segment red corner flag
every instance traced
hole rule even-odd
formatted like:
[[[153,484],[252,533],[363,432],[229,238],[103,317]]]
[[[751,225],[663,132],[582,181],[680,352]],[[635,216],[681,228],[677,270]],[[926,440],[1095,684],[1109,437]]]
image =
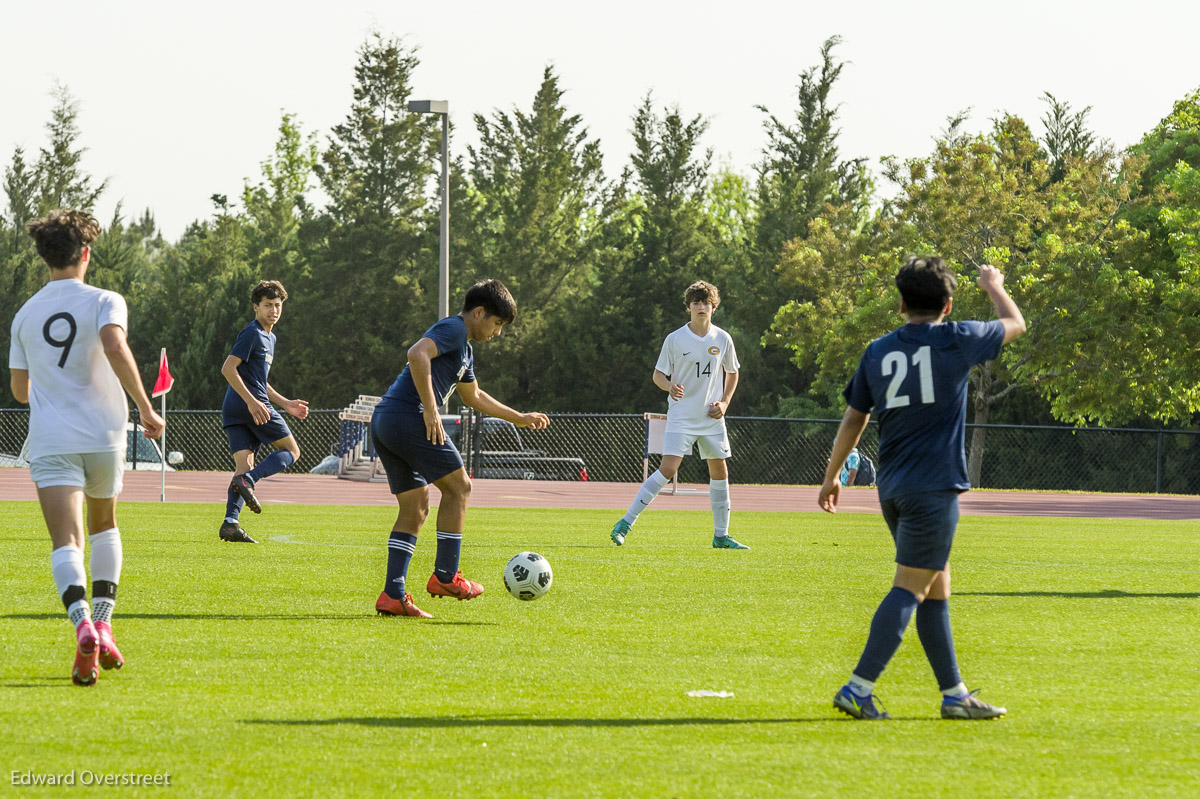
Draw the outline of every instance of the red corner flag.
[[[164,347],[161,352],[158,375],[151,396],[156,397],[163,395],[170,391],[173,385],[174,380],[169,371],[166,350]]]

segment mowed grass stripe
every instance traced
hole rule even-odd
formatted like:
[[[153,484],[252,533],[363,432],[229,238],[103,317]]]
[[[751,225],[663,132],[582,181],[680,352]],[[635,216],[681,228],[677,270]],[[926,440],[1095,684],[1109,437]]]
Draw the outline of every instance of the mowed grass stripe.
[[[408,587],[434,620],[378,619],[371,609],[382,584],[391,512],[380,507],[273,507],[243,520],[261,546],[220,544],[217,505],[124,504],[120,510],[126,560],[115,624],[128,667],[87,690],[70,686],[71,634],[49,576],[49,545],[36,504],[8,502],[0,526],[5,604],[0,616],[0,763],[13,772],[170,772],[175,796],[252,795],[283,787],[301,796],[434,795],[471,790],[480,796],[782,796],[920,793],[933,796],[1191,795],[1197,789],[1199,722],[1196,718],[1200,540],[1189,522],[964,517],[955,547],[952,610],[958,654],[968,684],[1011,712],[997,723],[951,723],[938,719],[936,687],[913,629],[877,688],[896,722],[864,725],[843,719],[829,701],[858,658],[874,608],[891,583],[892,545],[880,517],[735,512],[732,525],[750,552],[712,550],[710,513],[649,511],[621,549],[608,542],[612,511],[471,509],[463,549],[463,572],[488,588],[478,601],[433,600],[422,590],[434,559],[433,520],[418,545]],[[527,548],[547,556],[556,571],[551,594],[533,603],[508,598],[499,575],[509,556]],[[731,699],[686,697],[694,689],[733,691]],[[138,796],[163,789],[121,789]]]

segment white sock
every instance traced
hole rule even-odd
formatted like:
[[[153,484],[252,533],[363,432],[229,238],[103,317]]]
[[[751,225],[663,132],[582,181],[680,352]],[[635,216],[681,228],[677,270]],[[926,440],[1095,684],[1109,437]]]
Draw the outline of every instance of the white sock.
[[[964,683],[960,682],[955,686],[951,688],[943,690],[942,694],[947,697],[956,698],[961,698],[969,692]]]
[[[870,681],[853,674],[848,683],[854,693],[860,697],[865,697],[869,696],[873,693],[874,681]]]
[[[67,610],[69,618],[73,625],[78,628],[81,623],[90,618],[90,610],[86,600],[79,600],[71,605]]]
[[[710,479],[710,505],[712,509],[714,520],[714,536],[719,537],[727,536],[728,532],[731,506],[728,479],[718,480]]]
[[[106,581],[119,584],[123,557],[122,544],[118,527],[90,535],[89,540],[91,549],[90,556],[90,573],[93,581]]]
[[[86,596],[87,575],[84,566],[84,558],[82,550],[72,545],[66,545],[52,551],[51,558],[52,573],[60,598],[71,588],[76,587],[84,590],[84,596]],[[78,603],[72,603],[71,608],[75,608]]]
[[[90,535],[90,569],[94,588],[97,581],[106,581],[115,585],[119,583],[123,558],[122,544],[118,527]],[[96,596],[93,589],[93,621],[97,623],[110,623],[115,605],[115,597],[103,596]]]
[[[635,522],[640,514],[654,499],[671,480],[663,475],[659,470],[655,470],[642,484],[634,500],[624,518],[631,525]]]

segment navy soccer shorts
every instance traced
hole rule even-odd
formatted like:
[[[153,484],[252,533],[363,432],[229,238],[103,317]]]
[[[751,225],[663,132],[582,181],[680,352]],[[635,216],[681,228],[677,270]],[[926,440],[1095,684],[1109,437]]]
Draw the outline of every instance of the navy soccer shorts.
[[[914,568],[942,570],[948,562],[959,516],[959,489],[950,489],[902,495],[881,501],[882,512],[896,545],[895,563]]]
[[[372,417],[371,430],[374,448],[384,467],[391,492],[397,494],[429,485],[464,466],[460,453],[448,439],[443,445],[435,445],[427,439],[424,418],[420,413],[393,413],[376,411]]]
[[[222,420],[231,454],[244,449],[255,453],[260,445],[269,446],[275,442],[291,436],[292,432],[277,410],[272,407],[271,416],[267,423],[260,425],[240,419],[228,418]]]

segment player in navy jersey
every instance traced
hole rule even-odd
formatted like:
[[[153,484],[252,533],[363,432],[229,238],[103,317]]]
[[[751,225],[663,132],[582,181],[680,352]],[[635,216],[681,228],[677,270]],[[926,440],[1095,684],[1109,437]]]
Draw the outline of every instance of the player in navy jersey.
[[[465,405],[522,427],[545,428],[550,422],[544,413],[522,413],[505,406],[479,388],[473,370],[474,356],[470,341],[489,341],[515,318],[516,304],[506,287],[497,279],[477,283],[467,292],[461,313],[438,321],[407,351],[408,363],[376,407],[370,424],[373,442],[399,506],[397,518],[390,534],[385,586],[376,603],[377,614],[426,618],[432,615],[418,608],[405,588],[408,567],[420,529],[429,514],[429,484],[436,485],[441,494],[437,517],[437,544],[435,568],[426,586],[429,595],[471,600],[484,592],[482,585],[464,578],[458,567],[465,516],[472,485],[460,455],[443,428],[439,409],[455,392]]]
[[[262,479],[284,470],[299,458],[299,446],[282,416],[271,406],[272,401],[296,418],[303,419],[308,416],[308,402],[286,399],[268,383],[268,374],[274,358],[276,337],[272,331],[279,320],[287,293],[280,282],[263,280],[252,289],[251,299],[256,318],[242,330],[221,369],[222,374],[229,383],[222,406],[222,421],[236,469],[228,491],[225,518],[219,530],[220,541],[258,543],[240,527],[239,516],[243,503],[259,514],[262,508],[253,486]],[[255,454],[260,445],[275,447],[273,451],[254,466]]]
[[[1003,276],[993,265],[980,266],[978,285],[991,298],[999,320],[947,322],[956,285],[954,274],[939,257],[910,257],[895,278],[908,324],[870,343],[844,393],[848,405],[835,441],[818,500],[823,510],[835,513],[840,493],[839,471],[874,413],[878,416],[880,435],[877,481],[881,510],[895,542],[897,564],[893,587],[875,612],[864,651],[848,682],[834,697],[834,707],[858,719],[886,719],[890,716],[877,706],[873,686],[898,648],[910,620],[915,614],[918,635],[942,692],[941,717],[952,719],[988,719],[1002,716],[1007,710],[980,701],[961,681],[951,634],[948,605],[950,593],[949,555],[959,515],[958,494],[969,489],[964,443],[968,375],[974,366],[998,356],[1003,345],[1026,331],[1023,315],[1003,287]]]

